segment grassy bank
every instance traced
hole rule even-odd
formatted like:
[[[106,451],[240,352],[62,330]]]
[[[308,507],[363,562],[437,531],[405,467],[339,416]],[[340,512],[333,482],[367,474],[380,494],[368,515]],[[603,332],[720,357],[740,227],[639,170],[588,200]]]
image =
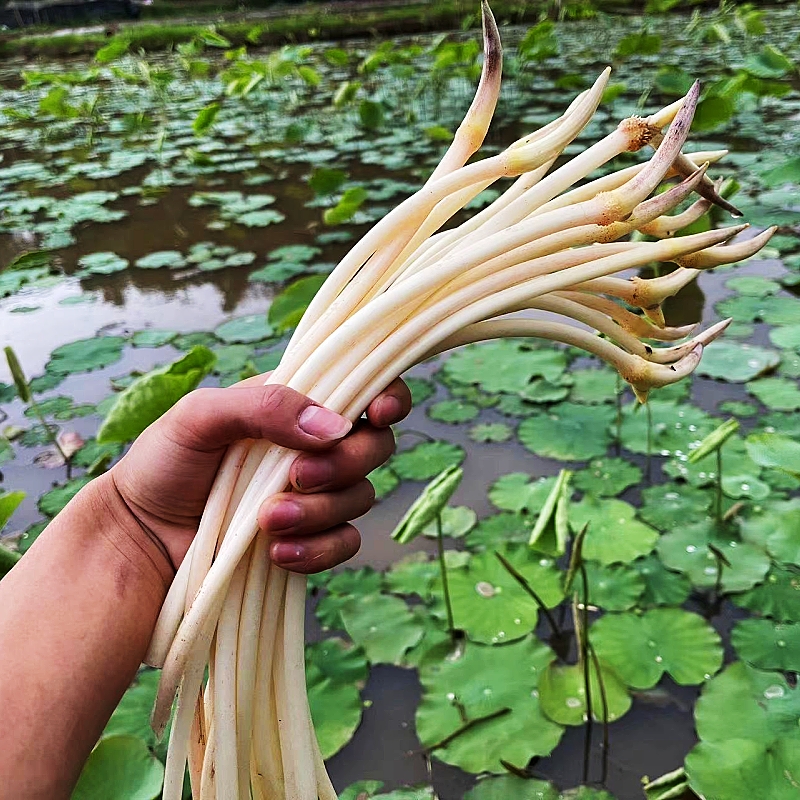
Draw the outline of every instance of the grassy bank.
[[[458,28],[470,14],[477,16],[477,3],[460,0],[438,0],[434,2],[413,2],[400,5],[366,5],[353,3],[288,6],[259,12],[267,3],[251,2],[249,13],[226,14],[235,4],[226,0],[204,3],[169,2],[156,5],[149,12],[161,15],[208,15],[189,22],[148,22],[146,17],[139,23],[108,27],[117,32],[112,35],[128,40],[133,48],[154,51],[162,50],[193,38],[199,30],[212,24],[235,45],[243,43],[257,31],[258,42],[265,45],[358,37],[380,34],[401,34]],[[0,57],[57,57],[90,54],[109,42],[109,35],[104,31],[55,35],[51,32],[24,34],[17,32],[0,35]],[[538,19],[543,12],[559,6],[576,15],[589,14],[596,8],[607,10],[630,10],[635,4],[621,0],[602,0],[555,3],[551,0],[494,0],[493,8],[499,22],[520,23]]]

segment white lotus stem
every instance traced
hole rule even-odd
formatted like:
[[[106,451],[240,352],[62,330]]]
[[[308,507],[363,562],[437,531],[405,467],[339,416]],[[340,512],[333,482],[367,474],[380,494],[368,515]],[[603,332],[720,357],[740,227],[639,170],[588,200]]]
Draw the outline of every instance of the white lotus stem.
[[[749,239],[722,247],[711,248],[706,252],[682,256],[676,261],[679,265],[689,268],[704,270],[736,262],[750,257],[764,247],[777,230],[776,225],[763,231],[759,234]]]

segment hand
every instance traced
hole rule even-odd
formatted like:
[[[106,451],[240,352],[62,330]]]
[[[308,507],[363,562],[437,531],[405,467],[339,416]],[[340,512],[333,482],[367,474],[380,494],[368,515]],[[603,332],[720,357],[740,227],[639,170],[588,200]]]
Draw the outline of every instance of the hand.
[[[108,474],[117,493],[143,531],[165,552],[175,570],[179,566],[195,534],[216,473],[228,445],[243,439],[264,439],[301,452],[291,467],[290,482],[295,491],[282,493],[267,500],[258,513],[259,528],[273,538],[269,555],[279,566],[297,572],[310,573],[325,570],[353,556],[360,548],[360,534],[348,521],[367,513],[374,500],[374,490],[365,476],[388,459],[394,450],[394,438],[388,426],[406,417],[412,404],[409,390],[401,380],[395,381],[370,404],[366,417],[351,429],[349,421],[290,389],[277,385],[264,386],[261,376],[226,389],[201,389],[190,393],[140,435],[127,454]]]

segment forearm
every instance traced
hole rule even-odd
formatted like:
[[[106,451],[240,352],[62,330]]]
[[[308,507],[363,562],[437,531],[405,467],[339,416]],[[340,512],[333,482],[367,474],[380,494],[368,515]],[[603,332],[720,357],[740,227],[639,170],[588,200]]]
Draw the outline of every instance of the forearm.
[[[117,493],[109,476],[102,476],[83,490],[52,522],[17,566],[0,583],[0,776],[0,799],[29,800],[68,798],[82,766],[142,660],[171,576],[171,568],[164,554],[138,526]]]

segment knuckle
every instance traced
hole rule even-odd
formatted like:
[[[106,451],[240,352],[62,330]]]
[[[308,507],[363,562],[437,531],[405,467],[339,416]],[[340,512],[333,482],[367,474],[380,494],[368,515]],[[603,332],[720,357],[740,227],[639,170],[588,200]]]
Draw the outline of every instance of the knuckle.
[[[267,386],[261,391],[259,396],[256,410],[258,414],[267,419],[274,418],[280,415],[285,415],[290,408],[290,404],[285,387],[279,386]]]

